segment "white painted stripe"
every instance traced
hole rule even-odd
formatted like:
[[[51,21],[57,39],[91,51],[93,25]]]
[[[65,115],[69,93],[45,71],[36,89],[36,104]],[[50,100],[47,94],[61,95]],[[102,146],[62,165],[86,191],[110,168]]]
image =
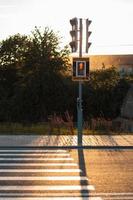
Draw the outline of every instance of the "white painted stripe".
[[[10,161],[8,160],[12,161],[16,161],[14,160],[19,161],[17,160],[22,161],[26,160],[30,161],[37,160],[35,161],[45,160],[43,161],[54,160],[52,161],[59,160],[75,160],[72,158],[66,158],[68,157],[60,158],[16,158],[18,157],[14,158],[9,158],[5,157],[7,158],[0,158],[1,161],[8,161],[6,160]]]
[[[95,189],[93,185],[86,185],[88,186],[84,185],[57,185],[53,186],[47,185],[49,186],[43,185],[44,186],[40,185],[26,186],[21,185],[23,186],[18,185],[14,186],[6,186],[0,185],[0,190],[7,191],[11,190],[20,191],[28,191],[32,190],[36,191],[34,190],[41,191],[64,191],[66,190],[71,191],[75,191],[80,190],[78,191],[85,190],[93,190]]]
[[[0,198],[2,200],[88,200],[88,197],[12,197],[6,198],[8,197],[4,197]],[[89,197],[89,200],[103,200],[99,197]]]
[[[78,166],[78,164],[76,163],[0,163],[0,166],[8,166],[6,167],[11,166],[23,166],[21,167],[26,166],[40,166],[38,167],[45,166]]]
[[[22,154],[18,153],[17,154],[13,153],[7,153],[9,154],[4,153],[2,154],[0,154],[0,156],[44,156],[42,157],[51,156],[59,156],[59,157],[63,156],[61,157],[66,156],[70,156],[70,154],[66,153],[58,154],[60,153],[51,153],[53,154],[49,153],[44,153],[46,154],[40,153],[27,153],[23,154],[22,152]]]
[[[60,173],[65,172],[81,172],[81,170],[79,169],[0,169],[0,171],[1,173],[6,172],[6,173],[11,172],[22,172],[20,173],[25,172],[57,172],[59,173],[62,172]]]
[[[69,180],[67,181],[72,180],[88,180],[88,179],[87,177],[73,176],[3,176],[5,177],[0,177],[0,181],[5,181],[3,180],[11,181],[15,181],[13,180],[17,181],[22,180],[22,181],[26,180],[24,181],[31,180],[49,180],[47,181],[51,180],[49,181],[56,180],[62,180],[60,181]]]
[[[64,153],[68,151],[64,150],[44,150],[30,149],[0,149],[0,152],[9,152],[7,153],[12,152],[21,152],[19,153],[24,152],[22,153],[26,152],[27,154],[27,152],[32,153],[38,153],[36,152],[41,153],[49,153],[47,152],[54,153],[58,153],[56,152],[60,153]]]

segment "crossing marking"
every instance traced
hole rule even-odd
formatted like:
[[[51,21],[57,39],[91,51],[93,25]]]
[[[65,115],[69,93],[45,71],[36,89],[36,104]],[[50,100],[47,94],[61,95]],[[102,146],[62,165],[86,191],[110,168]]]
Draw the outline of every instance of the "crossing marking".
[[[8,166],[6,167],[11,166],[23,166],[21,167],[26,166],[41,166],[39,167],[44,166],[78,166],[78,164],[76,163],[0,163],[0,166]]]
[[[7,172],[48,172],[46,173],[51,172],[55,172],[59,173],[62,172],[60,173],[65,172],[81,172],[81,170],[79,169],[0,169],[0,173],[1,171],[2,173],[5,172],[9,173]]]
[[[35,160],[40,161],[41,160],[48,161],[49,160],[54,161],[58,160],[56,161],[61,160],[73,160],[75,159],[66,157],[62,158],[46,158],[48,157],[44,158],[17,158],[19,157],[13,158],[9,158],[5,157],[7,158],[0,158],[1,161],[8,161],[6,160],[10,161],[8,160],[12,161],[17,160],[23,161],[26,160],[31,161]]]
[[[88,180],[88,178],[83,176],[31,176],[33,177],[29,176],[21,176],[23,177],[19,176],[3,176],[5,177],[0,177],[0,181],[5,181],[3,180],[11,181],[15,181],[13,180],[17,181],[22,180],[22,181],[33,180],[38,180],[38,181],[42,180],[46,180],[50,181],[55,180],[60,180],[58,181],[62,180],[60,181],[65,180],[66,182],[66,180],[70,181],[68,180]]]
[[[17,154],[15,153],[7,153],[9,154],[5,153],[1,153],[3,154],[0,154],[0,156],[44,156],[42,157],[49,156],[60,156],[58,157],[63,156],[70,156],[70,154],[68,153],[61,153],[63,154],[55,153],[51,153],[53,154],[49,153],[44,153],[46,154],[38,153],[24,153],[26,154],[20,153],[22,154],[18,153]]]
[[[34,150],[26,149],[0,149],[0,152],[9,152],[7,153],[12,152],[21,152],[25,153],[23,152],[28,153],[26,152],[31,153],[35,153],[33,152],[40,153],[49,153],[47,152],[54,153],[58,153],[56,152],[60,153],[64,153],[68,151],[64,150],[42,150],[32,149]]]
[[[63,191],[67,190],[69,191],[73,190],[71,191],[75,191],[80,190],[78,191],[87,190],[93,190],[95,189],[93,185],[60,185],[52,186],[42,185],[44,186],[40,185],[38,185],[28,186],[30,185],[26,186],[28,185],[25,186],[21,185],[23,186],[18,185],[14,186],[16,185],[6,186],[0,185],[0,190],[7,191],[11,190],[20,191],[29,191],[31,190],[36,191],[34,190],[39,191]]]
[[[90,200],[103,200],[99,197],[89,197],[88,191],[94,191],[95,189],[93,185],[84,184],[84,186],[78,182],[73,183],[72,181],[88,181],[88,178],[85,176],[76,175],[77,171],[79,174],[82,170],[77,167],[78,165],[77,163],[70,163],[68,162],[75,160],[69,156],[71,156],[68,151],[64,150],[47,150],[15,149],[0,149],[0,174],[5,173],[5,175],[0,176],[1,185],[0,186],[0,200],[88,200],[88,196]],[[17,181],[21,181],[22,184],[24,180],[25,181],[46,181],[43,185],[38,183],[33,185],[29,184],[17,185]],[[35,174],[38,176],[30,176],[30,174],[23,176],[23,173],[35,173],[33,172],[40,173],[46,173],[46,176],[39,176],[39,174]],[[52,184],[52,181],[58,181],[56,185]],[[9,181],[8,185],[1,181]],[[60,173],[58,174],[51,174],[54,176],[50,176],[49,172],[50,173]],[[46,170],[45,168],[40,169],[41,166],[46,166]],[[9,175],[6,173],[17,173]],[[11,183],[16,180],[15,185]],[[67,174],[71,172],[76,174],[70,174]],[[65,181],[69,181],[72,183],[66,182],[65,184]],[[43,163],[38,162],[43,160]],[[36,170],[35,166],[38,166]],[[59,174],[61,173],[67,173],[65,174]],[[50,184],[47,181],[51,181]],[[75,165],[76,167],[71,167]],[[64,181],[63,183],[59,181]],[[68,166],[68,168],[64,166]],[[51,165],[51,170],[50,168]]]

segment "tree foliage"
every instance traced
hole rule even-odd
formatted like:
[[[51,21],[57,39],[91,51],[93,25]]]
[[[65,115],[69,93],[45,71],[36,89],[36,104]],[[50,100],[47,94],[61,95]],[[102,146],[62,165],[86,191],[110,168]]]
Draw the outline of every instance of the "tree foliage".
[[[90,76],[91,78],[89,85],[85,85],[85,98],[84,96],[85,102],[85,111],[87,110],[88,114],[85,112],[85,115],[91,117],[113,118],[114,118],[120,115],[120,109],[124,98],[129,88],[129,82],[124,79],[120,79],[119,73],[118,73],[114,67],[111,67],[113,68],[99,70],[92,72]]]
[[[60,48],[60,37],[47,27],[43,30],[36,27],[35,28],[30,36],[17,34],[6,39],[0,42],[0,116],[0,121],[17,121],[21,122],[38,121],[44,121],[48,120],[49,116],[54,114],[63,115],[67,109],[74,116],[74,120],[76,120],[76,99],[78,95],[78,84],[71,81],[71,77],[67,75],[67,70],[70,69],[69,52],[68,47]],[[129,85],[125,79],[121,80],[114,68],[109,69],[103,69],[99,71],[91,72],[91,79],[89,83],[83,84],[83,99],[84,119],[101,116],[107,118],[113,118],[119,115],[122,101],[128,89]]]
[[[52,112],[62,112],[65,105],[65,96],[66,94],[64,88],[63,77],[66,70],[69,65],[69,59],[68,54],[69,52],[67,46],[60,50],[59,43],[59,39],[58,35],[48,28],[42,31],[35,26],[35,29],[30,37],[26,36],[22,36],[19,34],[12,36],[5,40],[0,43],[0,90],[1,94],[0,103],[0,121],[14,121],[18,120],[23,121],[27,121],[46,120],[48,116]]]

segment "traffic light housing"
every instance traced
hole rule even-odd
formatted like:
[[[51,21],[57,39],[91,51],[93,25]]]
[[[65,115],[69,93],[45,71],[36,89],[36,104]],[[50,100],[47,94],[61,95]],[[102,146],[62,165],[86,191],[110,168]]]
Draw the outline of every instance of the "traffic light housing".
[[[73,58],[73,64],[72,68],[73,68],[72,76],[72,80],[75,81],[89,81],[89,58]]]
[[[91,44],[89,41],[89,38],[92,32],[90,30],[89,32],[89,27],[92,21],[88,19],[86,19],[86,53],[88,53],[88,50]]]
[[[72,36],[72,41],[69,43],[71,47],[72,51],[72,52],[76,52],[78,48],[78,19],[76,18],[74,18],[70,20],[70,23],[72,27],[72,30],[70,32],[71,38]]]

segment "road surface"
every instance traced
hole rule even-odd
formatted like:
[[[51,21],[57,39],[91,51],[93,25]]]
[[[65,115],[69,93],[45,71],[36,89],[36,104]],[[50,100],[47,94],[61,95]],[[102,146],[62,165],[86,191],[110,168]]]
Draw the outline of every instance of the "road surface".
[[[71,155],[76,161],[79,165],[80,169],[84,172],[84,176],[88,176],[89,183],[95,187],[95,191],[91,192],[90,191],[90,196],[100,197],[104,200],[108,199],[113,200],[120,199],[122,200],[127,199],[125,200],[131,199],[133,200],[133,150],[119,150],[115,149],[117,150],[73,150],[71,151]]]
[[[70,200],[124,200],[133,199],[133,150],[84,150],[48,149],[28,148],[0,148],[0,200]]]

